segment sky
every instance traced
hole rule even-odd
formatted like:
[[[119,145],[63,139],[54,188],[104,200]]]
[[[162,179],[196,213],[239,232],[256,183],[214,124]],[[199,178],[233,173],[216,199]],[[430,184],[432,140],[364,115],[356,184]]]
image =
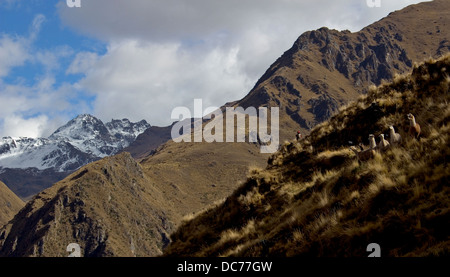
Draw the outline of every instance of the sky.
[[[325,26],[331,29],[356,31],[386,16],[391,12],[422,1],[414,0],[220,0],[79,0],[81,7],[70,7],[66,0],[0,0],[0,136],[47,137],[60,126],[80,114],[89,113],[106,122],[115,119],[127,118],[135,122],[144,119],[154,126],[166,126],[172,123],[171,112],[176,107],[183,106],[193,109],[194,99],[202,99],[204,107],[217,106],[243,98],[272,63],[294,44],[296,39],[304,32]]]

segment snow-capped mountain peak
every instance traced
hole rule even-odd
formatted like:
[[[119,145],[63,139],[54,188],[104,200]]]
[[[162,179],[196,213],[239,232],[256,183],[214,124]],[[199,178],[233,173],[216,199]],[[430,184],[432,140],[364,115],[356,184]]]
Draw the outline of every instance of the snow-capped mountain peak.
[[[109,132],[102,121],[88,114],[84,114],[76,117],[63,126],[57,129],[49,138],[52,139],[61,139],[65,138],[69,140],[73,139],[75,140],[98,139],[109,139]]]
[[[113,155],[117,153],[134,141],[138,135],[144,132],[150,126],[145,120],[135,123],[131,122],[127,119],[117,120],[113,120],[105,124],[99,119],[89,114],[82,114],[71,120],[66,124],[57,129],[52,135],[47,138],[19,138],[5,137],[0,140],[0,168],[32,168],[43,169],[52,168],[59,172],[64,171],[73,170],[88,163],[106,156]]]
[[[105,124],[106,127],[109,131],[111,135],[118,139],[129,136],[133,136],[135,138],[140,134],[144,132],[147,129],[151,127],[145,120],[142,120],[136,123],[131,123],[128,119],[116,120],[113,119],[112,121]]]

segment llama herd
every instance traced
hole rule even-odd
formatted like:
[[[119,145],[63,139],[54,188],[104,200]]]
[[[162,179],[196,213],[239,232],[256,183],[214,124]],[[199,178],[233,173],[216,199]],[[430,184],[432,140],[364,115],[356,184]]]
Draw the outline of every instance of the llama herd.
[[[384,138],[384,134],[379,134],[379,142],[377,145],[374,134],[369,134],[369,148],[365,149],[365,147],[361,144],[359,144],[359,150],[354,146],[349,147],[356,155],[356,156],[360,162],[369,160],[374,157],[376,151],[382,152],[386,151],[389,147],[398,145],[401,141],[401,135],[395,132],[394,126],[389,126],[389,141]],[[409,121],[409,125],[408,134],[412,137],[418,139],[420,135],[421,130],[420,126],[416,121],[414,116],[410,112],[407,116]]]

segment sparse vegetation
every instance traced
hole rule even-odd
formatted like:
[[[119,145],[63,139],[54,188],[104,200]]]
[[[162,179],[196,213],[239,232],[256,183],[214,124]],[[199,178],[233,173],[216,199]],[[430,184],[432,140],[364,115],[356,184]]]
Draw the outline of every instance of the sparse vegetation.
[[[246,182],[221,204],[202,213],[182,225],[172,236],[173,241],[165,251],[165,256],[367,256],[366,247],[369,243],[376,242],[381,246],[383,256],[449,256],[450,242],[448,228],[450,220],[450,199],[448,159],[450,152],[449,134],[450,129],[449,86],[450,54],[437,60],[429,60],[420,65],[416,65],[410,75],[395,76],[394,81],[369,90],[368,94],[344,108],[328,121],[319,125],[302,142],[286,142],[278,152],[271,157],[266,170],[254,170]],[[388,136],[392,124],[404,140],[382,152],[376,152],[372,159],[359,163],[349,148],[349,142],[368,144],[369,134]],[[422,128],[419,140],[407,136],[409,125],[406,115],[413,112]]]
[[[14,215],[26,204],[22,200],[13,193],[4,183],[0,181],[0,227],[5,224],[14,217]],[[0,238],[2,235],[0,230],[0,232]]]
[[[160,254],[168,235],[174,226],[167,215],[170,211],[162,197],[162,192],[155,188],[143,172],[142,168],[136,163],[127,152],[89,164],[33,198],[11,221],[0,230],[0,256],[12,257],[17,256],[61,257],[67,256],[66,247],[71,243],[78,243],[81,248],[81,254],[86,257],[105,256],[143,256]]]

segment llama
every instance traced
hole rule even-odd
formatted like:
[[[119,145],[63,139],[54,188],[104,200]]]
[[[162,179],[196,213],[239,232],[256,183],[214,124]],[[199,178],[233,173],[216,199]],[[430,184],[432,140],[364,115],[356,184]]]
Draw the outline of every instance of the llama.
[[[421,131],[421,127],[420,126],[416,121],[414,115],[413,116],[410,112],[407,116],[407,117],[409,121],[409,132],[408,130],[409,135],[413,137],[414,138],[418,139],[420,135]]]
[[[374,151],[377,147],[377,146],[374,135],[372,134],[370,134],[369,137],[369,149],[374,149]]]
[[[378,143],[378,149],[381,151],[385,151],[388,147],[389,149],[390,143],[386,140],[384,138],[384,134],[381,134],[379,135],[380,141],[379,145]]]
[[[395,132],[395,130],[393,126],[390,126],[389,129],[390,129],[390,133],[389,138],[391,146],[392,145],[396,145],[400,143],[401,141],[401,136],[400,134]]]
[[[357,158],[359,162],[361,162],[369,160],[373,158],[375,154],[375,150],[371,149],[367,149],[362,151],[358,151],[356,147],[352,146],[351,145],[350,150],[351,150],[355,153]]]

